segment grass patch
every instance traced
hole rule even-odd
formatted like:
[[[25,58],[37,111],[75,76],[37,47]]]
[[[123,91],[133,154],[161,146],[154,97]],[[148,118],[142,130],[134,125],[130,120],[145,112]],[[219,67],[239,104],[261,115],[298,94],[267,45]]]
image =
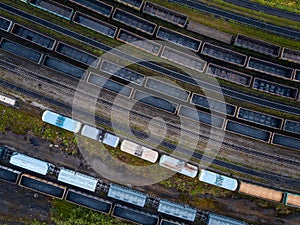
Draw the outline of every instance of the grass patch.
[[[86,225],[90,224],[91,225],[95,224],[108,225],[129,225],[132,223],[121,222],[121,221],[114,218],[112,216],[103,214],[86,208],[69,203],[65,201],[55,199],[53,202],[53,206],[51,212],[51,220],[57,225]]]
[[[25,134],[29,132],[35,136],[51,142],[58,145],[62,146],[67,153],[74,154],[77,152],[75,150],[77,145],[77,141],[73,134],[73,133],[64,130],[50,125],[45,123],[41,120],[41,116],[42,115],[38,116],[34,113],[29,111],[19,110],[5,106],[0,104],[0,132],[4,132],[11,131],[15,133],[20,135]]]
[[[257,2],[261,4],[266,5],[271,7],[280,9],[292,12],[299,13],[300,13],[300,1],[296,0],[252,0],[253,2]]]
[[[193,196],[204,195],[208,194],[217,197],[221,197],[223,198],[228,197],[232,195],[232,192],[224,189],[207,184],[199,181],[198,177],[194,178],[190,178],[180,174],[175,174],[175,175],[171,177],[166,180],[160,182],[161,185],[166,188],[171,189],[169,188],[174,189],[179,192],[187,194]]]

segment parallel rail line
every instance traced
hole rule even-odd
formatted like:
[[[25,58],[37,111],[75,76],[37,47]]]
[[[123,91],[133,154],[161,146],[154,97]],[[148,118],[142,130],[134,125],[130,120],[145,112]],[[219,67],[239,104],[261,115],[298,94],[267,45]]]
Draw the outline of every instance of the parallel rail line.
[[[277,182],[283,184],[288,184],[295,188],[300,188],[300,179],[295,180],[287,177],[255,170],[226,162],[203,155],[202,153],[194,152],[192,158],[198,160],[202,159],[211,162],[216,165],[226,168],[233,171],[237,171],[243,173],[262,178],[273,182]],[[54,87],[60,91],[64,88],[69,90],[63,92],[70,94],[74,93],[74,87],[70,85],[40,75],[27,70],[26,68],[19,67],[11,63],[1,60],[0,65],[2,68],[7,69],[12,72],[18,73],[23,76],[46,84]],[[284,157],[279,156],[272,154],[272,155],[243,147],[232,143],[225,142],[223,144],[231,150],[243,152],[244,153],[253,155],[258,158],[263,158],[271,162],[274,161],[283,163],[283,161],[289,166],[299,167],[300,162]],[[0,80],[0,85],[19,91],[25,94],[50,103],[69,110],[72,110],[72,106],[60,101],[54,100],[46,96],[24,89],[4,80]],[[177,146],[168,142],[164,141],[160,145],[173,151],[177,147],[178,150],[184,154],[191,155],[191,151]],[[135,111],[131,111],[137,119],[142,119],[146,122],[149,122],[150,117]],[[107,126],[111,126],[111,122],[109,120],[96,116],[96,120],[99,124],[103,124]],[[167,123],[168,128],[177,133],[182,131],[173,124]],[[134,131],[136,135],[141,138],[146,136],[149,134],[136,130]],[[109,107],[113,104],[102,99],[101,98],[101,103]],[[208,136],[199,135],[201,141],[205,141]],[[183,130],[194,136],[197,135],[188,130]],[[84,114],[90,116],[90,113],[81,111]],[[129,109],[120,108],[120,110],[127,110]],[[87,92],[82,94],[87,95]]]
[[[60,33],[76,39],[84,43],[100,49],[106,51],[112,50],[112,48],[100,42],[84,36],[62,27],[39,18],[31,15],[15,8],[2,3],[0,3],[0,8],[10,12],[11,13],[29,20],[39,24],[47,28],[53,29]],[[199,84],[204,89],[211,90],[209,91],[219,92],[218,87],[207,82],[199,80],[196,81],[191,78],[177,72],[170,70],[155,63],[142,61],[132,56],[117,49],[113,49],[110,53],[122,58],[128,60],[132,62],[137,62],[137,64],[147,69],[149,69],[180,81],[195,85]],[[300,115],[300,109],[289,105],[286,105],[251,95],[242,93],[237,91],[222,87],[222,94],[231,98],[258,105],[264,107],[266,107],[283,112],[296,115]]]

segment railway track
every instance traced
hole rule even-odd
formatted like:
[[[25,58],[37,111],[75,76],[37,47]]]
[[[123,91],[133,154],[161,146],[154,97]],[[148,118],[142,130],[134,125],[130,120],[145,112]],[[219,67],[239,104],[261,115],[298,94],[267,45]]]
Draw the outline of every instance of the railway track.
[[[151,62],[142,61],[132,56],[117,49],[114,49],[111,53],[121,58],[128,60],[132,62],[136,62],[140,65],[147,69],[157,72],[171,78],[194,85],[201,85],[202,88],[215,92],[219,92],[219,88],[211,83],[199,80],[196,81],[191,78],[177,72],[170,70],[155,63]],[[18,16],[22,17],[28,20],[32,21],[49,29],[53,29],[60,33],[76,39],[84,43],[89,45],[100,49],[104,51],[108,51],[112,50],[112,48],[102,43],[86,37],[72,31],[29,14],[15,8],[2,3],[0,3],[0,8]],[[296,115],[300,115],[300,109],[289,105],[286,105],[251,95],[242,93],[228,88],[222,87],[222,95],[238,100],[269,108],[283,112],[292,114]]]
[[[227,169],[251,175],[282,184],[288,184],[292,187],[296,188],[300,188],[300,179],[296,180],[275,174],[267,173],[251,169],[209,157],[195,151],[191,157],[198,160],[201,159],[205,161],[213,162],[215,165],[227,168]],[[60,92],[62,97],[67,94],[72,96],[75,92],[73,87],[60,81],[55,80],[30,71],[23,67],[20,67],[0,59],[0,67],[30,79],[52,86],[52,87]],[[299,167],[300,162],[286,157],[272,155],[255,150],[236,145],[232,143],[225,142],[224,145],[231,150],[242,152],[246,154],[253,155],[259,159],[263,158],[271,163],[274,162],[279,162],[284,163],[289,166]],[[52,104],[70,111],[72,110],[72,105],[61,102],[40,94],[24,89],[4,80],[0,80],[0,85],[4,86],[11,89]],[[148,116],[135,111],[131,111],[136,118],[141,119],[148,123],[151,118]],[[100,124],[107,126],[111,126],[110,120],[96,116],[96,121]],[[168,142],[164,141],[160,145],[173,151],[177,146]],[[175,133],[182,132],[181,129],[167,122],[167,127]],[[145,133],[137,130],[133,131],[139,138],[143,138],[149,135]],[[177,149],[184,154],[191,155],[191,151],[180,147]],[[113,104],[102,99],[101,98],[101,103],[109,107]],[[207,137],[199,134],[200,141],[205,141]],[[197,135],[188,130],[183,130],[197,138]],[[83,115],[92,116],[89,112],[80,111]],[[88,93],[83,93],[84,95],[88,97]],[[126,110],[128,109],[120,108],[120,110]],[[120,126],[121,130],[122,126]]]
[[[76,87],[61,81],[56,80],[39,74],[31,71],[22,66],[16,66],[15,64],[11,63],[5,61],[0,59],[0,66],[8,69],[10,66],[12,72],[17,72],[22,75],[30,79],[34,79],[34,80],[47,85],[51,85],[53,89],[59,90],[57,94],[63,97],[67,94],[73,96],[77,92],[81,93],[86,96],[87,100],[92,100],[96,97],[86,92],[80,91]],[[249,154],[249,152],[256,153],[254,154],[263,157],[264,155],[266,158],[265,159],[271,160],[271,157],[275,159],[273,154],[271,155],[267,153],[263,153],[253,149],[246,148],[228,141],[225,142],[226,146],[233,150],[238,150],[243,152]],[[147,123],[151,120],[157,124],[155,125],[160,125],[160,121],[154,119],[150,116],[140,112],[132,109],[124,108],[123,106],[119,106],[117,110],[129,112],[130,111],[136,119],[142,119]],[[300,161],[292,159],[286,157],[276,156],[279,163],[283,161],[289,165],[300,166]],[[171,123],[166,121],[168,128],[172,131],[178,134],[182,132],[182,128]],[[110,108],[113,104],[109,102],[103,98],[97,97],[101,102],[101,104],[106,106]],[[209,137],[209,133],[203,135],[199,135],[199,138],[202,138],[201,141],[206,142]],[[190,134],[198,138],[196,133],[191,130],[185,130]],[[65,94],[59,94],[62,90]],[[145,133],[144,137],[148,136]],[[87,98],[90,97],[90,99]]]
[[[249,0],[223,0],[230,3],[236,5],[253,10],[263,12],[272,15],[300,22],[300,18],[299,14],[287,11],[274,8],[257,3],[253,2]]]
[[[268,32],[270,32],[294,39],[300,40],[300,31],[294,29],[278,26],[268,23],[263,22],[256,19],[251,18],[243,16],[239,14],[223,10],[219,8],[209,6],[205,4],[198,1],[184,0],[171,0],[169,1],[177,3],[179,4],[202,12],[211,14],[217,17],[226,19],[227,20],[233,20],[237,22],[248,26],[252,26]]]

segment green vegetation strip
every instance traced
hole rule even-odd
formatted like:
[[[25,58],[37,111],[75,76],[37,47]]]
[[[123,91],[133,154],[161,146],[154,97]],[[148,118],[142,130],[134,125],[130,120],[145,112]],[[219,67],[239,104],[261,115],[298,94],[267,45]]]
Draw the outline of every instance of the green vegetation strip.
[[[257,2],[261,4],[266,5],[271,7],[280,9],[289,11],[291,12],[300,13],[300,1],[298,0],[250,0],[253,2]]]
[[[279,26],[285,27],[289,27],[295,29],[300,29],[300,22],[298,22],[284,18],[279,17],[258,11],[249,9],[232,4],[227,2],[223,0],[200,0],[200,1],[212,6],[213,6],[229,11],[244,15],[245,16],[259,20],[265,22]],[[270,2],[272,1],[267,1]]]
[[[223,19],[218,19],[211,15],[206,14],[190,8],[185,6],[179,6],[178,4],[166,1],[167,0],[151,0],[154,2],[161,5],[171,9],[185,14],[189,16],[189,19],[204,25],[235,35],[239,33],[245,35],[259,39],[278,45],[294,49],[300,50],[300,46],[298,41],[285,38],[280,36],[265,32],[265,31],[248,26],[242,25],[234,21],[226,21]]]

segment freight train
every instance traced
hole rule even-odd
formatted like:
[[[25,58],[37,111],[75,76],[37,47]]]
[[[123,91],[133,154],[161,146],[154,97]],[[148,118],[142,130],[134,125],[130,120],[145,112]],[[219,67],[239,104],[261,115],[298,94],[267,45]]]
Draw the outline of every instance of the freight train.
[[[145,50],[150,51],[156,55],[161,55],[161,57],[199,71],[203,71],[207,74],[252,88],[256,90],[291,99],[299,99],[299,89],[253,77],[224,67],[191,57],[166,46],[163,48],[152,41],[146,41]],[[243,116],[240,112],[241,107],[225,105],[229,110],[228,115],[235,117],[243,122],[248,122],[258,124],[265,127],[262,129],[258,129],[252,126],[244,126],[249,133],[240,133],[240,124],[230,121],[219,121],[216,127],[227,130],[234,133],[284,147],[299,150],[300,148],[300,140],[295,137],[289,137],[281,134],[280,132],[292,132],[291,136],[296,133],[300,133],[300,123],[277,118],[273,116],[248,110],[243,109]],[[276,76],[285,79],[298,79],[300,70],[289,68],[251,57],[208,43],[203,43],[187,36],[163,27],[159,27],[155,35],[163,39],[167,39],[171,36],[178,35],[181,45],[190,44],[201,54],[221,60],[226,59],[228,63],[244,66],[251,70],[257,71],[258,68],[262,73]],[[27,40],[25,33],[30,33],[30,36],[38,35],[38,38],[34,38],[30,41],[38,44],[35,39],[42,40],[43,47],[53,50],[68,57],[86,64],[90,63],[97,57],[78,49],[63,43],[56,41],[37,32],[2,18],[7,25],[5,30]],[[73,76],[80,78],[86,75],[84,70],[49,56],[36,52],[21,45],[2,38],[1,47],[3,48],[12,49],[12,46],[19,51],[25,52],[30,50],[33,55],[33,60],[48,67]],[[237,46],[243,47],[251,49],[255,47],[260,51],[270,54],[273,52],[277,53],[282,49],[267,43],[261,42],[242,35],[238,35],[234,43]],[[146,40],[139,36],[135,37],[134,34],[123,29],[119,29],[116,39],[126,42],[126,37],[129,40]],[[160,16],[164,15],[168,10],[150,2],[137,1],[147,9],[149,13],[154,15],[157,9],[164,11]],[[193,111],[192,110],[177,104],[172,104],[169,100],[170,106],[168,110],[181,116]],[[197,93],[190,93],[184,101],[190,99],[190,103],[198,107],[207,109],[206,101],[194,102],[194,98],[200,99]],[[98,2],[99,9],[103,9],[107,17],[111,16],[114,7]],[[131,98],[133,91],[135,95],[142,93],[131,88],[127,88],[125,93],[119,93]],[[94,2],[88,4],[81,0],[72,2],[93,10]],[[169,14],[174,16],[176,21],[186,21],[182,15],[174,15],[171,10]],[[281,126],[276,125],[268,126],[270,120],[280,120]],[[43,1],[29,1],[30,4],[40,8]],[[122,14],[122,10],[118,9],[118,11],[124,18],[138,17],[134,15]],[[94,74],[90,73],[88,83],[92,84],[92,80],[98,77]],[[47,0],[48,13],[51,11],[51,0]],[[204,118],[208,115],[197,110],[196,113],[201,114],[200,118]],[[109,80],[113,84],[124,87],[124,84]],[[53,10],[57,10],[56,15],[60,6],[54,3]],[[104,62],[102,62],[99,69],[107,73],[103,68]],[[70,69],[59,70],[59,65]],[[99,59],[93,66],[97,67],[100,64]],[[137,80],[141,86],[143,82],[143,78]],[[67,6],[65,12],[73,12]],[[256,133],[260,133],[263,135],[253,135],[252,131]],[[118,28],[110,27],[117,32]],[[149,78],[144,87],[151,89],[147,87]],[[199,121],[199,122],[207,124],[207,121]],[[85,14],[79,14],[83,19]],[[70,20],[72,20],[72,13],[70,13]],[[201,51],[197,48],[202,45]],[[73,74],[67,73],[73,70]],[[273,130],[275,129],[280,130],[279,132]],[[128,74],[133,72],[128,70]],[[134,72],[134,77],[138,74]],[[109,84],[107,87],[114,86]],[[135,47],[143,47],[139,45]],[[117,76],[114,72],[114,76],[121,77]]]
[[[81,134],[82,136],[96,140],[107,145],[115,148],[118,145],[119,141],[119,137],[116,136],[103,130],[100,130],[96,128],[89,125],[83,125],[82,127],[82,123],[73,119],[61,115],[47,110],[43,112],[42,119],[42,120],[50,124],[61,128],[74,133],[79,133],[80,129],[81,130]]]
[[[65,185],[69,185],[91,192],[95,192],[99,185],[100,180],[91,176],[62,167],[57,167],[51,163],[20,153],[11,150],[4,147],[0,147],[0,160],[8,159],[10,164],[16,169],[13,169],[0,165],[0,178],[12,182],[19,182],[20,185],[34,190],[39,191],[37,183],[43,183],[56,188],[61,191],[56,190],[46,193],[47,194],[53,197],[62,198],[65,196],[66,189]],[[285,204],[286,205],[294,207],[300,207],[300,195],[287,192],[284,192],[261,186],[244,182],[207,170],[201,169],[199,176],[199,180],[201,181],[218,187],[263,199]],[[187,165],[184,161],[176,161],[168,159],[168,166],[162,165],[160,161],[161,166],[194,178],[198,171],[197,167],[191,164]],[[32,172],[43,176],[50,175],[55,176],[57,181],[62,184],[57,184],[53,181],[48,181],[25,173]],[[26,184],[26,180],[32,180],[36,182],[32,187],[27,185]],[[190,169],[194,175],[190,175],[191,173],[182,172],[184,167]],[[23,174],[21,180],[20,178],[21,172],[18,172],[18,168],[27,171]],[[162,158],[168,157],[165,154]]]
[[[220,122],[214,126],[237,134],[246,136],[261,141],[293,149],[300,150],[300,140],[295,137],[290,137],[280,134],[285,131],[293,133],[300,133],[300,123],[277,118],[273,116],[244,109],[242,111],[236,106],[225,104],[229,111],[228,115],[235,117],[239,120],[257,124],[265,127],[262,129],[258,129],[252,126],[244,126],[248,133],[240,133],[241,124],[230,120],[226,122],[219,118],[215,118]],[[179,52],[166,46],[162,48],[149,40],[146,44],[147,51],[152,49],[154,54],[159,54],[158,50],[162,50],[161,57],[180,64],[184,62],[185,66],[192,68],[198,71],[206,71],[207,74],[224,79],[261,91],[291,99],[299,99],[299,93],[298,89],[265,80],[248,75],[211,63],[207,65],[206,61],[200,60]],[[231,51],[212,44],[199,42],[184,35],[166,28],[160,27],[156,35],[163,39],[168,39],[170,36],[179,35],[181,45],[190,44],[198,51],[199,44],[203,44],[200,53],[215,58],[221,57],[220,55],[230,63],[237,64],[256,71],[260,67],[260,72],[277,76],[286,79],[291,79],[295,72],[296,81],[300,70],[295,70],[268,62]],[[18,24],[13,24],[11,21],[1,18],[4,25],[6,24],[5,30],[15,35],[51,50],[55,49],[58,54],[62,54],[77,61],[87,64],[91,63],[97,57],[78,49],[63,43],[56,41],[37,32]],[[87,74],[85,70],[44,54],[35,51],[22,45],[3,38],[1,42],[0,47],[9,51],[12,49],[18,50],[17,55],[25,57],[32,54],[31,60],[70,75],[81,78]],[[211,125],[207,120],[199,121],[199,118],[207,118],[208,114],[198,111],[194,111],[182,105],[174,104],[170,101],[160,99],[162,103],[169,104],[168,111],[183,116],[192,112],[200,115],[197,121]],[[191,104],[207,109],[207,102],[199,97],[199,94],[191,93],[183,100],[187,102],[189,98]],[[258,45],[258,41],[253,41],[246,37],[239,35],[235,44],[238,45],[252,47]],[[145,94],[132,88],[126,87],[126,92],[119,93],[129,98],[133,95],[142,95]],[[122,33],[119,29],[119,39],[126,37],[130,39],[141,40],[141,37],[134,38],[134,34],[122,29]],[[266,43],[260,50],[270,52],[271,50],[278,51],[278,48],[273,47]],[[124,87],[124,85],[115,81],[109,80],[110,84],[106,85],[104,88],[115,86]],[[104,10],[110,8],[98,2],[101,6],[104,11],[109,13],[108,18],[114,10]],[[53,9],[56,13],[65,10],[57,10],[63,6],[53,3]],[[90,73],[87,82],[91,84],[97,75]],[[142,85],[144,76],[140,74],[134,73],[135,76],[143,77],[135,81]],[[43,1],[29,1],[31,5],[42,4]],[[44,0],[48,3],[43,5],[51,8],[51,0]],[[104,63],[109,63],[105,61],[101,63],[100,70],[107,72],[103,67]],[[122,14],[122,10],[119,10],[123,17],[129,16],[132,22],[132,15]],[[146,88],[153,89],[154,85],[147,87],[149,79],[147,78]],[[151,6],[150,2],[144,4],[152,7],[157,8],[155,4]],[[93,66],[97,67],[100,64],[99,59]],[[73,1],[84,5],[85,1]],[[67,6],[66,13],[73,12]],[[271,123],[272,127],[268,125],[270,120],[276,121]],[[30,36],[36,36],[36,38],[27,38],[28,34]],[[90,10],[93,4],[87,6]],[[219,113],[218,109],[211,109]],[[82,18],[85,14],[79,14]],[[129,75],[133,71],[127,71]],[[70,13],[70,20],[73,18]],[[274,129],[280,130],[280,132],[275,131]],[[252,131],[257,133],[255,136]],[[117,76],[114,72],[114,76],[121,77]],[[195,120],[195,118],[188,118]]]
[[[135,143],[128,140],[123,140],[120,147],[121,151],[150,162],[155,163],[159,160],[159,164],[160,166],[184,175],[193,178],[198,175],[199,181],[222,188],[232,191],[237,191],[241,193],[265,199],[283,203],[291,206],[300,207],[300,196],[291,193],[274,190],[270,188],[265,187],[247,183],[242,181],[238,181],[237,179],[229,177],[204,169],[199,170],[197,166],[182,160],[163,154],[157,151],[140,145]],[[63,125],[54,123],[53,120],[48,121],[44,119],[44,115],[42,120],[63,129],[69,129],[69,125],[65,128]],[[117,147],[120,139],[112,134],[109,134],[115,137],[113,138],[118,141],[111,146]],[[74,123],[76,128],[79,121],[73,120],[73,125]],[[46,110],[43,114],[51,114],[51,111]],[[53,113],[58,118],[64,117],[58,114]],[[89,135],[85,136],[93,139],[95,138]],[[78,133],[80,129],[74,130]],[[84,128],[87,125],[83,125]],[[66,118],[66,120],[71,118]]]
[[[208,44],[206,45],[210,47],[210,52],[217,51],[215,50],[219,48]],[[266,62],[256,61],[252,59],[254,65],[256,62],[256,64],[260,64],[258,63],[262,64]],[[292,72],[290,72],[292,71],[288,68],[285,69],[287,69],[286,72],[290,74],[294,73]],[[73,129],[75,130],[78,129],[78,127],[77,129],[75,125],[75,128],[73,125]],[[249,58],[248,66],[250,69],[249,61],[250,63],[250,59]],[[270,73],[267,71],[263,70],[264,73]],[[203,47],[202,50],[203,53],[205,51]],[[297,78],[298,77],[294,76],[294,80],[296,78],[297,81]],[[238,56],[236,59],[237,60],[239,60]],[[116,144],[116,141],[114,143]],[[241,58],[243,57],[242,55]],[[100,137],[99,140],[100,142]],[[114,145],[116,146],[118,145],[116,145]],[[241,37],[240,38],[241,40]]]
[[[232,64],[244,67],[248,69],[295,81],[300,81],[299,70],[279,65],[247,56],[223,47],[213,45],[191,37],[164,27],[158,26],[154,23],[120,9],[99,1],[97,3],[78,0],[71,0],[71,2],[96,12],[102,16],[104,16],[138,30],[144,32],[161,39],[210,57]],[[71,8],[50,0],[36,1],[30,0],[26,2],[33,6],[74,22],[78,24],[97,31],[104,35],[132,45],[138,48],[156,55],[164,55],[165,49],[161,50],[162,46],[130,32],[103,22],[80,12],[76,12]],[[195,22],[190,24],[187,16],[164,7],[148,1],[130,1],[118,0],[118,2],[138,10],[143,14],[147,14],[189,30],[195,33]],[[300,52],[295,50],[284,48],[253,38],[238,34],[235,38],[232,35],[232,40],[229,44],[239,47],[244,48],[274,57],[280,57],[280,59],[292,61],[298,63],[300,62]],[[101,31],[95,26],[80,22],[80,20],[89,20],[91,24],[100,23],[102,26]],[[172,53],[181,64],[180,54]],[[137,41],[145,41],[144,46],[139,43],[133,43]],[[185,61],[194,61],[189,56]],[[206,62],[204,60],[202,69],[204,69]],[[171,61],[173,60],[169,57],[163,57]],[[218,77],[222,79],[227,79],[221,76]],[[224,39],[218,39],[218,41],[224,41]],[[230,82],[234,81],[227,78]],[[188,63],[184,63],[189,67]]]
[[[128,187],[121,186],[113,183],[109,184],[97,178],[60,166],[54,166],[52,163],[23,154],[4,146],[0,146],[0,179],[13,183],[17,183],[19,186],[56,198],[61,199],[107,214],[111,212],[113,216],[119,217],[139,224],[150,224],[157,225],[159,221],[159,216],[147,212],[141,209],[137,211],[130,207],[126,206],[123,210],[127,212],[125,217],[120,216],[114,211],[119,207],[125,207],[116,203],[124,202],[143,208],[147,202],[154,198],[146,194]],[[159,200],[160,205],[156,211],[189,221],[194,221],[197,214],[197,210],[188,206],[170,202]],[[100,190],[106,192],[106,199],[101,198],[95,194]],[[181,209],[181,213],[172,215],[171,211]],[[153,223],[149,223],[148,218],[155,218]],[[171,224],[176,225],[180,223],[173,221]],[[113,204],[112,199],[118,202]],[[127,215],[131,215],[128,219]]]

